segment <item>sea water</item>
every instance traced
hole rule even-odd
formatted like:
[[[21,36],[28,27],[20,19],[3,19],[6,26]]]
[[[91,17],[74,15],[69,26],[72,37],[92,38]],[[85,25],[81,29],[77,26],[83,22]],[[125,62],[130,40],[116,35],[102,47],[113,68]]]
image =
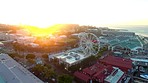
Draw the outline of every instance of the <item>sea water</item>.
[[[140,25],[142,26],[125,26],[124,28],[124,26],[112,27],[115,29],[125,29],[131,32],[135,32],[136,34],[148,37],[148,26],[144,26]]]

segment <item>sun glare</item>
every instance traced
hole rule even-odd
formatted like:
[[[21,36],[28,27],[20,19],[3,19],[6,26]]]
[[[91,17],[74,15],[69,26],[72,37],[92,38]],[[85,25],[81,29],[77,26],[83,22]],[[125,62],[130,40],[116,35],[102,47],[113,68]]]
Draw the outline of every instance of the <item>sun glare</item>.
[[[21,25],[22,28],[29,30],[30,34],[34,36],[48,36],[52,34],[54,34],[58,32],[59,33],[63,33],[61,32],[60,32],[60,28],[58,27],[62,27],[58,25],[54,25],[46,27],[40,27],[27,25]]]

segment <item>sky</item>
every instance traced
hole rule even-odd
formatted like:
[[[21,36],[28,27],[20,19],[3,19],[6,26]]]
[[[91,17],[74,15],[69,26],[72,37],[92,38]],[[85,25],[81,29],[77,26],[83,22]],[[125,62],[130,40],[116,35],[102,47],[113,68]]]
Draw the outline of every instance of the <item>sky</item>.
[[[147,25],[148,23],[148,0],[0,0],[0,23],[15,24],[22,24],[33,25],[41,27],[44,27],[49,26],[53,24],[64,23],[69,23],[85,25],[114,25],[118,24],[129,25]]]

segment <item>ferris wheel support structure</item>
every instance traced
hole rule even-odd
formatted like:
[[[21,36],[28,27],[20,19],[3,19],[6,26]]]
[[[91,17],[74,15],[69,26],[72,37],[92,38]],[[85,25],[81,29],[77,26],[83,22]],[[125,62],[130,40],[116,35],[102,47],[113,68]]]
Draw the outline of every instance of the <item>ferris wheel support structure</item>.
[[[96,55],[97,55],[100,49],[100,43],[98,37],[92,33],[86,33],[84,32],[79,34],[80,42],[80,47],[85,55],[85,56]]]

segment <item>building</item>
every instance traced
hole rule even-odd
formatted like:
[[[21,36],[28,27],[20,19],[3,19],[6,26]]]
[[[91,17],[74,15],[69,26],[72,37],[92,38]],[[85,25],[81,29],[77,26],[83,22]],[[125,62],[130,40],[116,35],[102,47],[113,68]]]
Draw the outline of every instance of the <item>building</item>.
[[[36,58],[36,64],[43,64],[42,58]]]
[[[101,43],[100,43],[102,47],[104,46],[108,46],[108,49],[114,52],[117,51],[122,53],[126,53],[129,54],[129,53],[133,55],[138,55],[136,54],[144,53],[144,51],[137,50],[140,49],[138,48],[143,49],[144,44],[140,40],[138,37],[139,36],[128,37],[130,36],[115,36],[109,35],[111,36],[102,36],[99,38]]]
[[[16,38],[15,34],[9,34],[5,32],[0,32],[0,40],[7,41],[14,41]]]
[[[97,28],[90,28],[87,30],[88,33],[92,33],[95,34],[98,38],[101,34],[101,30],[100,30]]]
[[[4,45],[1,41],[0,43],[0,47],[3,47]]]
[[[77,70],[74,74],[74,76],[75,76],[77,81],[81,83],[90,83],[92,81],[91,77],[82,72],[78,71]]]
[[[146,50],[148,50],[148,44],[145,44],[143,48]]]
[[[23,36],[25,37],[18,37],[17,40],[18,43],[21,44],[27,45],[34,42],[36,38],[27,36]]]
[[[132,70],[132,60],[119,57],[112,56],[108,55],[109,56],[106,56],[99,60],[99,62],[101,62],[103,64],[108,65],[112,65],[112,66],[120,68],[122,71],[127,72]]]
[[[4,46],[4,45],[1,41],[0,43],[0,48],[1,50]]]
[[[78,82],[85,83],[120,83],[124,81],[129,81],[129,79],[125,80],[126,76],[125,77],[125,72],[124,72],[118,68],[116,67],[114,67],[110,65],[105,65],[97,62],[97,63],[93,65],[90,67],[86,68],[81,71],[76,71],[74,74],[75,77]]]
[[[28,31],[30,30],[24,29],[19,29],[21,30],[17,30],[16,33],[19,34],[26,36],[32,34]]]
[[[8,55],[6,54],[2,54],[1,52],[0,57],[0,83],[2,80],[2,83],[45,83],[38,78],[25,68],[18,63]]]
[[[104,79],[106,81],[104,82],[111,83],[122,83],[124,80],[125,77],[126,79],[125,74],[125,73],[118,68],[114,67],[112,68],[114,68],[110,75],[108,76]]]
[[[147,56],[143,57],[142,56],[140,57],[132,57],[131,60],[133,61],[134,65],[136,65],[148,67],[148,60]]]
[[[85,54],[79,53],[73,50],[77,50],[80,48],[76,48],[71,50],[70,50],[66,52],[64,52],[57,54],[54,55],[54,58],[58,59],[60,65],[62,63],[66,65],[66,67],[68,67],[76,64],[79,63],[84,59],[88,57],[90,56],[87,56],[83,55]],[[49,56],[50,56],[50,55],[49,54]]]
[[[110,29],[102,29],[101,32],[103,36],[99,37],[101,43],[100,43],[103,48],[103,45],[108,45],[108,49],[113,51],[115,50],[119,50],[119,52],[122,51],[124,53],[130,53],[134,55],[139,53],[135,48],[139,47],[144,48],[146,48],[147,47],[145,41],[146,43],[146,39],[142,39],[144,38],[136,35],[135,34],[134,32],[130,32],[126,30]],[[119,46],[123,49],[116,49],[116,47],[120,47]],[[126,50],[121,50],[124,49]]]
[[[126,36],[130,37],[135,36],[135,33],[134,32],[130,32],[126,30],[118,29],[120,30],[114,29],[110,29],[106,30],[101,30],[101,34],[103,35],[107,35],[120,36]]]

